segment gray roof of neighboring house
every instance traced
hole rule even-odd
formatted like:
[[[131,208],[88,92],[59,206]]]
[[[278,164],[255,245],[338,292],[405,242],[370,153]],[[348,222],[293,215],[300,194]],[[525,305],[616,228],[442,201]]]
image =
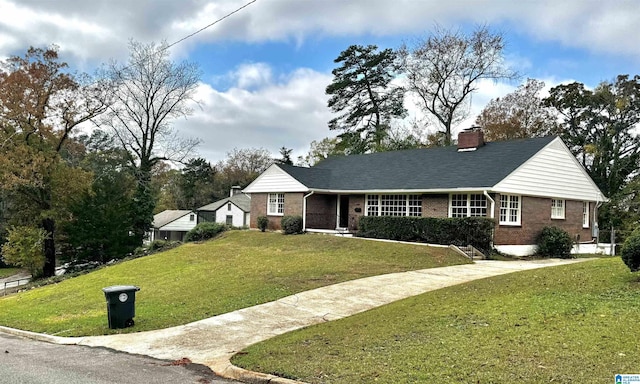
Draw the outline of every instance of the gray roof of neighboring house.
[[[155,228],[159,228],[165,226],[165,225],[174,221],[192,212],[193,211],[187,210],[166,210],[154,215],[152,226]]]
[[[235,205],[240,209],[245,212],[250,212],[251,204],[251,200],[249,196],[243,193],[239,193],[232,196],[198,208],[197,211],[215,211],[227,204],[229,201]]]
[[[493,187],[557,137],[550,136],[542,138],[525,139],[497,142],[489,142],[473,151],[458,151],[456,146],[384,152],[360,155],[341,156],[329,158],[310,168],[292,166],[280,164],[279,167],[301,183],[311,189],[328,190],[383,190],[412,189],[416,190]]]

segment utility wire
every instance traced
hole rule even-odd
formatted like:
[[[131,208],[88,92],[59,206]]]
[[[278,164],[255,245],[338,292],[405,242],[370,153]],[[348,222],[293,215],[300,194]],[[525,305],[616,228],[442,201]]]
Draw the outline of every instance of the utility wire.
[[[211,23],[204,27],[184,37],[166,46],[163,50],[166,50],[198,34],[220,22],[229,17],[239,12],[250,5],[256,2],[258,0],[253,0],[249,2],[229,13]]]

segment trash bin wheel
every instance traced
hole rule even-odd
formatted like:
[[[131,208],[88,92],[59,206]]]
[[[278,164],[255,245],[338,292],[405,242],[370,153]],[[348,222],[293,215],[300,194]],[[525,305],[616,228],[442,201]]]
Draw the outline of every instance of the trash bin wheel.
[[[133,319],[129,319],[125,321],[124,326],[126,327],[130,327],[134,326],[134,321]]]

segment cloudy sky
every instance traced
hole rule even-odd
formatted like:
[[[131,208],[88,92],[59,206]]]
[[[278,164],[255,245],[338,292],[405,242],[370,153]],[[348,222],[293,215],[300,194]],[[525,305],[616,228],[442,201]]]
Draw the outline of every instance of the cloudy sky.
[[[507,42],[506,59],[522,76],[544,80],[548,87],[566,82],[578,81],[592,87],[619,74],[640,74],[640,2],[636,0],[331,0],[257,0],[235,14],[174,46],[171,53],[174,59],[198,62],[203,74],[197,94],[200,105],[188,119],[177,121],[176,126],[184,135],[203,139],[197,152],[215,163],[233,148],[264,148],[276,155],[281,146],[294,149],[294,157],[308,152],[310,141],[336,135],[326,127],[332,115],[326,104],[325,88],[331,82],[334,59],[351,44],[375,44],[382,48],[393,48],[427,34],[435,25],[468,31],[478,24],[486,24],[505,35]],[[126,61],[128,41],[132,39],[143,42],[178,41],[244,5],[251,0],[90,0],[0,0],[0,59],[24,53],[29,46],[43,47],[58,44],[63,60],[79,71],[91,72],[99,65],[111,59]],[[486,83],[473,98],[472,115],[476,114],[491,99],[512,91],[519,83]]]

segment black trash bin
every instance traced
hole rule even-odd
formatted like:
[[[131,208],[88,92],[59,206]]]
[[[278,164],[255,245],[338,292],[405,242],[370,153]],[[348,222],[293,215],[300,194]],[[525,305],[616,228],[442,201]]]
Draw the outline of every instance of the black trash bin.
[[[121,286],[111,286],[102,289],[105,294],[107,305],[108,324],[110,329],[124,328],[134,326],[135,308],[135,293],[141,289],[136,286]]]

